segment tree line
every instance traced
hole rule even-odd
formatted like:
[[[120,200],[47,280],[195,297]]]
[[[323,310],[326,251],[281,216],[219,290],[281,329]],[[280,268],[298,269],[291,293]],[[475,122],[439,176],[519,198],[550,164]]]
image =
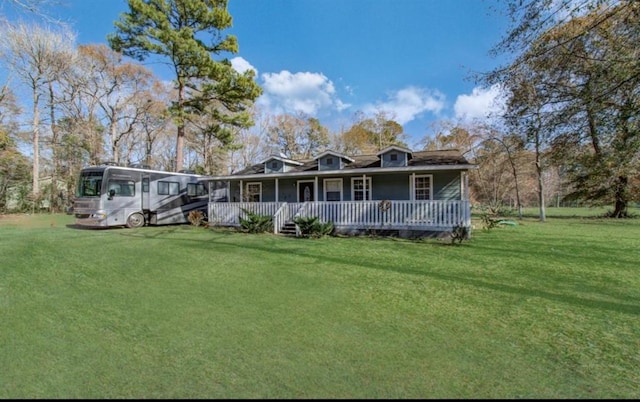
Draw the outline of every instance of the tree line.
[[[381,111],[369,117],[357,111],[348,127],[333,133],[315,117],[301,114],[270,115],[254,103],[262,92],[251,70],[241,73],[234,70],[227,56],[238,52],[238,39],[223,32],[233,24],[225,0],[129,0],[129,11],[122,14],[108,38],[108,44],[75,45],[75,34],[60,24],[42,24],[3,21],[0,37],[0,55],[10,75],[0,87],[0,211],[6,211],[8,196],[19,198],[17,209],[32,210],[46,200],[50,211],[58,211],[71,201],[78,172],[84,166],[110,161],[124,165],[139,164],[162,170],[192,170],[204,174],[230,174],[276,153],[292,159],[308,159],[328,148],[349,155],[373,153],[390,145],[408,146],[408,138],[392,115]],[[511,63],[477,77],[479,82],[500,87],[506,102],[504,114],[472,123],[441,121],[431,128],[413,150],[457,148],[478,168],[470,172],[471,201],[493,208],[539,206],[541,220],[545,219],[545,206],[572,203],[613,205],[612,217],[624,217],[640,191],[638,119],[640,84],[640,2],[626,1],[503,0],[514,24],[493,52],[511,55]],[[140,63],[151,58],[164,61],[175,74],[171,82],[162,81]],[[18,102],[17,93],[28,94],[30,102]],[[24,103],[31,105],[29,110],[20,110]]]
[[[534,153],[538,184],[540,219],[545,220],[544,173],[549,165],[560,170],[568,186],[564,198],[613,205],[612,217],[627,217],[629,202],[639,200],[640,134],[640,2],[633,0],[537,0],[524,3],[518,0],[507,0],[507,7],[514,22],[513,27],[493,51],[514,54],[512,62],[487,74],[484,78],[488,83],[499,83],[507,95],[507,107],[502,120],[508,129],[521,134]]]

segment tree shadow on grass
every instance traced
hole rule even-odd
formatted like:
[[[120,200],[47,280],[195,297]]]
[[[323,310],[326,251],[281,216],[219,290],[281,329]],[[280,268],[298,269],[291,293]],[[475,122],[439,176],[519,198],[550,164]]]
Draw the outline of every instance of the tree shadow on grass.
[[[248,243],[229,242],[224,239],[237,231],[215,231],[216,237],[204,239],[183,239],[167,237],[169,240],[201,249],[202,244],[210,245],[214,244],[228,248],[241,249],[249,249],[272,254],[281,254],[283,259],[295,255],[315,259],[319,261],[356,266],[365,269],[371,269],[396,272],[402,274],[415,275],[442,281],[450,282],[487,290],[524,297],[536,297],[585,308],[590,308],[627,314],[640,317],[640,304],[631,304],[598,300],[539,289],[531,289],[503,283],[497,283],[475,278],[470,278],[457,275],[436,272],[421,268],[402,267],[384,264],[374,260],[367,261],[350,259],[346,257],[337,257],[327,253],[319,254],[309,252],[308,248],[302,247],[291,249],[281,249],[259,246]],[[128,232],[123,232],[122,236],[128,236],[154,238],[161,238],[178,230],[180,228],[167,228],[153,233],[144,231]],[[307,239],[298,239],[292,238],[291,241],[312,241]],[[625,295],[615,295],[619,298]],[[629,296],[625,299],[634,299]]]
[[[64,226],[69,229],[80,230],[96,231],[115,230],[120,229],[116,227],[90,227],[74,224],[68,224]]]

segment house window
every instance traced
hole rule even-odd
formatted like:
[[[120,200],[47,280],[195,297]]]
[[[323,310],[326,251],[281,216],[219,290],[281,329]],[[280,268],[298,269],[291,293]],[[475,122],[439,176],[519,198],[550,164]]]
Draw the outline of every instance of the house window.
[[[325,201],[342,201],[342,179],[325,179],[324,181]]]
[[[366,190],[364,187],[364,180],[361,178],[352,178],[352,200],[357,201],[367,200],[371,200],[371,177],[366,178]]]
[[[278,163],[277,161],[273,161],[271,164],[271,169],[276,170],[278,169]]]
[[[261,195],[262,183],[247,183],[244,197],[247,203],[248,202],[261,202]]]
[[[390,156],[390,161],[397,161],[398,159],[398,155],[395,153],[391,153]]]
[[[333,158],[327,158],[326,160],[326,164],[329,165],[333,165]]]
[[[432,175],[425,175],[423,176],[415,176],[414,181],[414,200],[431,200],[432,184]]]
[[[177,182],[158,181],[158,194],[161,195],[178,195],[180,187],[178,182]]]

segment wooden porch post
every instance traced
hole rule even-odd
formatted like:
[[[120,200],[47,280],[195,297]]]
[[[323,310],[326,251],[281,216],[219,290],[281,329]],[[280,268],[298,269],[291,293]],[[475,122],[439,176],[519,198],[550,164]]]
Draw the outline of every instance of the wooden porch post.
[[[468,176],[468,172],[464,172],[464,199],[465,201],[469,201],[469,195]]]
[[[409,190],[410,192],[409,197],[411,201],[415,201],[415,193],[414,189],[415,181],[415,172],[410,175],[410,181]]]
[[[367,187],[366,174],[363,174],[362,178],[363,182],[363,201],[366,201],[371,200],[371,194],[367,200]]]
[[[227,186],[226,191],[227,201],[228,203],[231,202],[231,180],[227,181]]]
[[[240,183],[240,202],[244,201],[243,200],[243,180],[240,180],[239,185]]]
[[[275,178],[275,202],[279,202],[279,179],[277,178]]]
[[[315,201],[318,201],[319,197],[318,190],[318,178],[316,175],[314,178],[314,187]]]

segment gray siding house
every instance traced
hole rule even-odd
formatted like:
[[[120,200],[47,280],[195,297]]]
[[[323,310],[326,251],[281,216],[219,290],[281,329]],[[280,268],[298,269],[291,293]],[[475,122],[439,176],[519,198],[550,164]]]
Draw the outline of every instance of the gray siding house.
[[[295,217],[316,217],[325,222],[333,222],[337,232],[352,234],[375,231],[394,232],[401,236],[433,236],[451,232],[455,226],[470,227],[470,211],[467,172],[474,167],[456,150],[424,151],[414,152],[404,147],[390,146],[375,154],[351,156],[328,150],[308,160],[294,160],[281,156],[271,156],[257,164],[230,175],[209,177],[204,180],[210,183],[209,224],[213,226],[237,226],[243,209],[273,217],[275,233],[281,233],[287,227],[292,228]]]

